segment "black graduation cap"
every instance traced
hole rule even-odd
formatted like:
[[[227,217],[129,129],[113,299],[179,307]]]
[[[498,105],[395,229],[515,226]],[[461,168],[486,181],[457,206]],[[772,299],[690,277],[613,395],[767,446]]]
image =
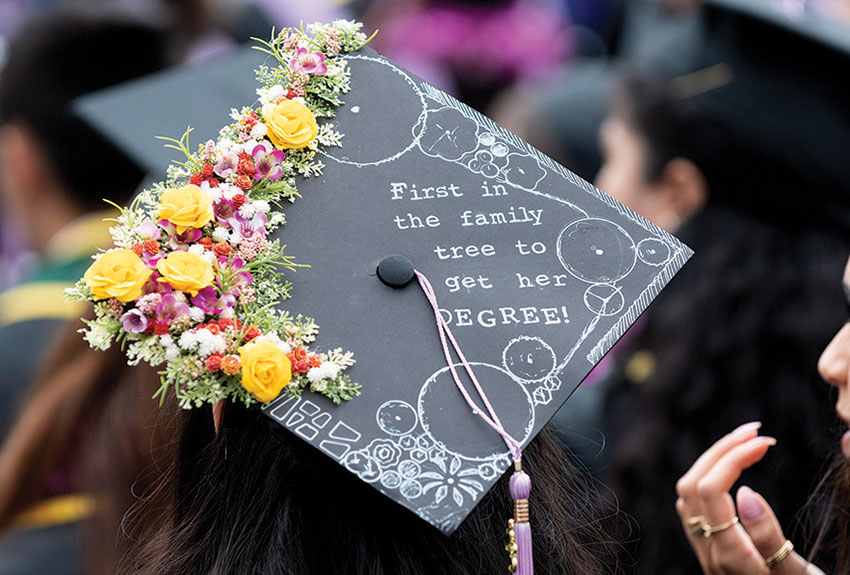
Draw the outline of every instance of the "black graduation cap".
[[[673,80],[673,87],[703,111],[732,129],[748,160],[755,158],[765,166],[764,171],[755,165],[742,167],[741,179],[748,173],[753,177],[735,189],[734,197],[724,195],[725,189],[711,190],[718,199],[752,212],[771,210],[777,216],[822,228],[830,224],[850,230],[850,166],[846,152],[850,134],[850,83],[841,80],[850,68],[850,27],[806,6],[806,2],[766,0],[706,0],[702,46],[692,67],[699,72]],[[806,190],[804,201],[797,193],[786,193],[793,187]],[[744,187],[749,189],[743,196],[737,192]]]
[[[349,56],[351,88],[332,122],[344,136],[341,147],[324,151],[324,174],[297,182],[302,198],[286,208],[287,223],[278,233],[288,252],[311,267],[286,276],[293,284],[293,299],[282,304],[292,312],[313,317],[321,328],[315,348],[351,350],[357,362],[347,373],[362,386],[362,395],[339,406],[306,391],[300,398],[283,395],[262,409],[271,418],[369,484],[445,532],[451,533],[512,463],[504,441],[470,409],[455,386],[440,344],[434,310],[411,274],[413,266],[432,282],[441,311],[508,433],[526,446],[693,253],[686,246],[483,116],[366,48]],[[205,67],[206,86],[197,69],[170,73],[79,102],[79,111],[149,164],[155,162],[151,143],[139,129],[151,125],[160,134],[176,134],[192,122],[203,138],[225,123],[227,109],[253,102],[252,60],[245,54]],[[213,123],[196,114],[200,106],[222,111]],[[166,114],[169,125],[155,125]]]

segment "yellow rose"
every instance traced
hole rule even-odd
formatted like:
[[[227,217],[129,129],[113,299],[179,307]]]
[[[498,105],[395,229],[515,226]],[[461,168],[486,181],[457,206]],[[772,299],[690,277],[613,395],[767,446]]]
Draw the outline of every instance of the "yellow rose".
[[[181,234],[190,228],[201,228],[211,221],[214,215],[212,201],[209,195],[197,186],[189,184],[181,188],[169,188],[161,196],[157,218],[167,220],[175,225],[177,232]]]
[[[277,397],[291,379],[291,363],[288,357],[276,343],[266,338],[259,338],[239,348],[242,366],[242,386],[260,401],[267,404]]]
[[[91,290],[97,300],[109,298],[115,298],[122,302],[128,302],[138,299],[141,295],[143,286],[149,278],[152,272],[132,250],[120,249],[104,253],[84,272],[84,281]]]
[[[175,251],[157,262],[157,270],[162,276],[158,281],[170,284],[172,288],[195,296],[199,290],[211,285],[214,280],[214,272],[211,264],[201,256],[187,252]]]
[[[304,105],[297,101],[286,99],[277,104],[265,104],[262,109],[262,115],[267,127],[267,135],[277,148],[288,149],[303,148],[316,138],[318,131],[317,122],[311,111]]]

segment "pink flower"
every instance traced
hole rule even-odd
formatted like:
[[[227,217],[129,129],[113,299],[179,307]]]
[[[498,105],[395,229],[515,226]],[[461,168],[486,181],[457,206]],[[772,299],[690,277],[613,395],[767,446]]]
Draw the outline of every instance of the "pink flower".
[[[251,220],[244,219],[237,211],[233,217],[228,220],[228,223],[232,229],[240,235],[242,239],[249,239],[258,234],[265,236],[266,232],[265,225],[268,219],[266,214],[261,212],[256,212]]]
[[[141,297],[136,303],[137,309],[147,315],[154,315],[156,308],[162,300],[162,293],[149,293]],[[160,276],[156,272],[154,275]],[[160,281],[158,285],[163,285]]]
[[[225,224],[232,218],[236,212],[236,208],[232,202],[223,198],[214,204],[214,212],[216,219],[219,223]]]
[[[183,302],[179,302],[173,294],[168,294],[163,296],[156,308],[156,318],[161,322],[170,322],[184,315],[189,315],[189,306]]]
[[[188,228],[182,233],[176,233],[176,226],[169,221],[163,219],[158,222],[159,226],[166,231],[169,237],[169,247],[173,250],[187,251],[190,245],[200,240],[203,234],[200,228]],[[156,254],[157,260],[164,254],[160,253]]]
[[[137,226],[136,231],[143,240],[158,240],[161,235],[161,230],[151,220],[146,220]]]
[[[276,150],[270,151],[270,145],[268,148],[263,144],[258,144],[252,151],[252,157],[255,164],[255,172],[253,176],[254,180],[262,180],[267,178],[271,181],[278,181],[283,175],[283,170],[280,164],[285,160],[285,153],[281,150]]]
[[[327,66],[325,62],[325,54],[320,51],[309,52],[307,49],[302,47],[297,50],[293,58],[290,62],[290,69],[294,72],[305,72],[312,75],[319,76],[327,74]]]
[[[224,179],[231,175],[236,175],[238,169],[239,157],[235,154],[231,153],[222,156],[217,163],[214,169],[215,174]]]
[[[229,293],[218,297],[216,289],[212,286],[208,286],[201,290],[194,296],[191,299],[192,304],[201,309],[207,314],[212,315],[221,313],[226,309],[234,306],[236,302],[235,296]]]

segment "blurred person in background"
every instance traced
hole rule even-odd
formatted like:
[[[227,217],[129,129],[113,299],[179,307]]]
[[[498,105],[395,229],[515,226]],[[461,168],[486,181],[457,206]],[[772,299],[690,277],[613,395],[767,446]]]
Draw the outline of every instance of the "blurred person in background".
[[[550,74],[560,65],[571,58],[573,46],[568,20],[560,2],[549,0],[461,0],[441,1],[419,0],[374,0],[364,18],[369,28],[382,30],[372,43],[375,49],[412,72],[486,114],[494,98],[512,85],[535,81]]]
[[[86,125],[72,110],[72,102],[81,95],[158,70],[166,64],[162,33],[148,26],[117,16],[95,16],[64,10],[39,17],[22,28],[9,47],[8,56],[0,76],[0,195],[3,213],[17,224],[22,240],[40,256],[37,266],[24,282],[0,294],[0,435],[9,437],[0,457],[0,530],[9,534],[0,544],[0,572],[28,573],[75,572],[76,561],[67,555],[76,549],[74,522],[92,513],[92,499],[78,494],[77,464],[96,459],[80,453],[90,446],[87,437],[96,433],[97,409],[82,411],[79,394],[61,395],[76,387],[106,385],[117,378],[96,375],[115,366],[94,364],[81,345],[53,357],[33,388],[34,374],[44,365],[45,350],[70,319],[78,318],[85,311],[63,302],[64,288],[74,283],[90,264],[90,255],[96,248],[111,245],[105,218],[103,198],[119,203],[127,201],[144,175],[140,168]],[[26,393],[31,397],[13,432],[8,431]],[[127,385],[126,391],[137,397],[139,390]],[[139,451],[135,449],[124,455],[130,458]]]
[[[767,2],[707,4],[700,70],[669,81],[633,77],[623,81],[599,137],[605,161],[595,183],[602,189],[679,237],[697,252],[615,354],[617,365],[608,383],[603,423],[612,450],[601,474],[640,525],[636,573],[675,575],[695,572],[699,568],[685,540],[669,536],[681,524],[669,502],[677,479],[713,440],[741,421],[760,420],[771,434],[784,438],[770,454],[772,465],[750,470],[747,481],[771,500],[781,523],[790,528],[831,456],[834,441],[823,422],[835,419],[815,367],[820,352],[840,325],[844,300],[837,286],[850,236],[850,174],[845,152],[850,133],[847,87],[833,81],[850,65],[850,51],[821,28],[788,18]],[[814,534],[789,532],[801,550],[812,548]],[[819,564],[829,566],[833,559],[824,555]],[[821,512],[816,500],[811,512]]]
[[[510,90],[494,103],[493,118],[585,179],[591,180],[603,162],[595,142],[619,69],[646,69],[672,77],[695,70],[694,53],[701,43],[699,2],[663,0],[616,0],[608,3],[602,10],[597,2],[596,28],[590,30],[585,26],[571,28],[575,51],[574,58],[539,82]],[[570,15],[584,16],[583,2],[573,0],[568,3]]]
[[[21,234],[18,239],[37,253],[40,261],[23,283],[0,293],[0,362],[3,366],[0,434],[7,430],[11,413],[30,384],[39,356],[60,322],[80,316],[81,309],[64,303],[64,288],[75,281],[88,265],[93,247],[109,245],[104,198],[119,204],[129,199],[144,175],[138,166],[96,133],[72,112],[71,103],[77,96],[163,68],[165,61],[163,40],[159,33],[139,24],[106,19],[102,22],[70,12],[61,12],[32,21],[12,42],[0,79],[0,199],[4,215],[14,221]]]

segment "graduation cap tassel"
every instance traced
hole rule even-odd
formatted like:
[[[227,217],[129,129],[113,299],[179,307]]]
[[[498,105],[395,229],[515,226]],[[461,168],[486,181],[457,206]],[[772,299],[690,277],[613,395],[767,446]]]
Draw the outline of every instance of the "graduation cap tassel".
[[[531,492],[531,477],[522,470],[521,460],[515,460],[515,470],[510,479],[510,491],[514,501],[514,516],[511,528],[513,529],[516,554],[516,575],[533,575],[533,565],[532,542],[530,523],[529,504],[528,500]]]
[[[533,575],[533,555],[529,508],[529,498],[531,490],[531,479],[522,469],[522,452],[519,444],[505,429],[472,370],[459,345],[440,311],[433,288],[427,278],[417,270],[413,270],[434,311],[444,355],[455,383],[470,408],[501,436],[514,458],[515,471],[510,480],[510,490],[514,503],[514,517],[509,523],[508,533],[512,536],[508,546],[512,561],[510,570],[518,575]],[[489,416],[478,407],[460,380],[451,356],[449,342],[463,365],[475,389],[486,408]]]

